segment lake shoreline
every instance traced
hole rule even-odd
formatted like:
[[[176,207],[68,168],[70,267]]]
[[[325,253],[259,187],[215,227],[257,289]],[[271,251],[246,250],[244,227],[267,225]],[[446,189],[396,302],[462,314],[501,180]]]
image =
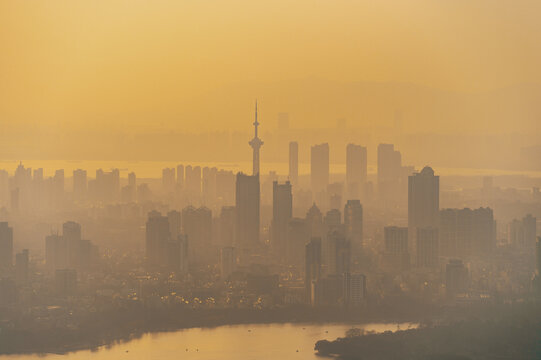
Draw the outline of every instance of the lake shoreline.
[[[2,351],[0,348],[0,359],[6,355],[47,355],[51,354],[64,355],[85,350],[96,351],[104,347],[108,348],[120,344],[124,344],[139,339],[147,334],[171,333],[185,330],[196,329],[213,329],[221,327],[249,325],[285,325],[290,324],[299,325],[306,324],[307,326],[314,325],[359,325],[375,323],[390,324],[417,323],[421,322],[418,316],[403,316],[390,318],[386,316],[377,316],[366,314],[360,318],[349,316],[345,313],[339,313],[338,316],[329,316],[324,318],[314,319],[310,319],[305,317],[295,318],[276,318],[271,320],[262,318],[252,320],[248,319],[244,320],[240,319],[236,321],[222,321],[218,320],[211,323],[206,319],[200,319],[200,324],[179,324],[163,326],[149,326],[143,329],[134,328],[130,329],[129,333],[120,334],[116,331],[116,336],[110,335],[105,335],[101,337],[92,339],[91,341],[67,343],[69,340],[60,345],[50,346],[33,346],[25,349],[19,348],[13,351]]]

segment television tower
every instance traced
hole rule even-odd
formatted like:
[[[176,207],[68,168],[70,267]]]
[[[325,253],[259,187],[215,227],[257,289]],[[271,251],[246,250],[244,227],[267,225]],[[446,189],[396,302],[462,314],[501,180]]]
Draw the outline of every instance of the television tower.
[[[253,139],[249,143],[253,150],[253,175],[259,175],[260,171],[260,156],[259,152],[260,148],[264,143],[258,136],[258,128],[259,124],[257,116],[257,101],[256,99],[255,108],[255,122],[253,123],[255,130],[255,134]]]

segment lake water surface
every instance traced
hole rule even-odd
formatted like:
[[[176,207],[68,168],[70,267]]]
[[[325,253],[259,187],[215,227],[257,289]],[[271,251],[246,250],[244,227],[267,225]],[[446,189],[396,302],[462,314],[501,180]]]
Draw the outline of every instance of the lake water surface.
[[[323,339],[333,340],[339,337],[343,337],[348,329],[354,327],[376,332],[391,331],[417,327],[412,323],[393,324],[373,323],[360,325],[342,324],[273,324],[224,326],[213,328],[195,328],[171,332],[147,334],[138,339],[123,343],[101,347],[95,350],[81,350],[64,355],[48,354],[36,354],[0,356],[0,360],[79,360],[86,359],[109,360],[160,360],[171,359],[194,360],[257,360],[322,359],[313,352],[316,341]]]

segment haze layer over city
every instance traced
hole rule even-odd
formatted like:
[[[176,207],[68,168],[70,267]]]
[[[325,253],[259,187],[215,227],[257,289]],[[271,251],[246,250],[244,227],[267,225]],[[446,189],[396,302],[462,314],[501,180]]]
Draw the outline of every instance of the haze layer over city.
[[[541,359],[541,242],[538,220],[541,216],[541,42],[540,4],[536,2],[366,1],[193,1],[24,2],[7,0],[0,7],[0,359],[72,358],[311,359],[326,357],[348,359]]]

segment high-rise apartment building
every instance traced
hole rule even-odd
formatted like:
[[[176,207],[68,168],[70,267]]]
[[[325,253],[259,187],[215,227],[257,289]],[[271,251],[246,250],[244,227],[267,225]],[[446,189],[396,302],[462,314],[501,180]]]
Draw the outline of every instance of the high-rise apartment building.
[[[311,184],[312,192],[315,194],[325,191],[329,182],[330,173],[329,166],[329,146],[327,142],[323,144],[315,145],[311,147]]]
[[[289,179],[291,183],[291,184],[296,185],[298,184],[298,142],[294,141],[293,141],[289,143]]]
[[[236,219],[237,223],[236,232],[236,247],[242,249],[254,248],[259,242],[260,220],[260,190],[259,175],[254,175],[250,176],[242,173],[238,173],[236,183]]]
[[[346,187],[347,199],[364,199],[364,193],[367,180],[367,151],[366,147],[349,143],[346,148]]]
[[[276,180],[273,183],[273,213],[271,230],[272,232],[272,246],[275,253],[281,260],[285,260],[286,255],[288,224],[292,216],[292,187],[290,181],[287,181],[283,184],[279,184]]]

